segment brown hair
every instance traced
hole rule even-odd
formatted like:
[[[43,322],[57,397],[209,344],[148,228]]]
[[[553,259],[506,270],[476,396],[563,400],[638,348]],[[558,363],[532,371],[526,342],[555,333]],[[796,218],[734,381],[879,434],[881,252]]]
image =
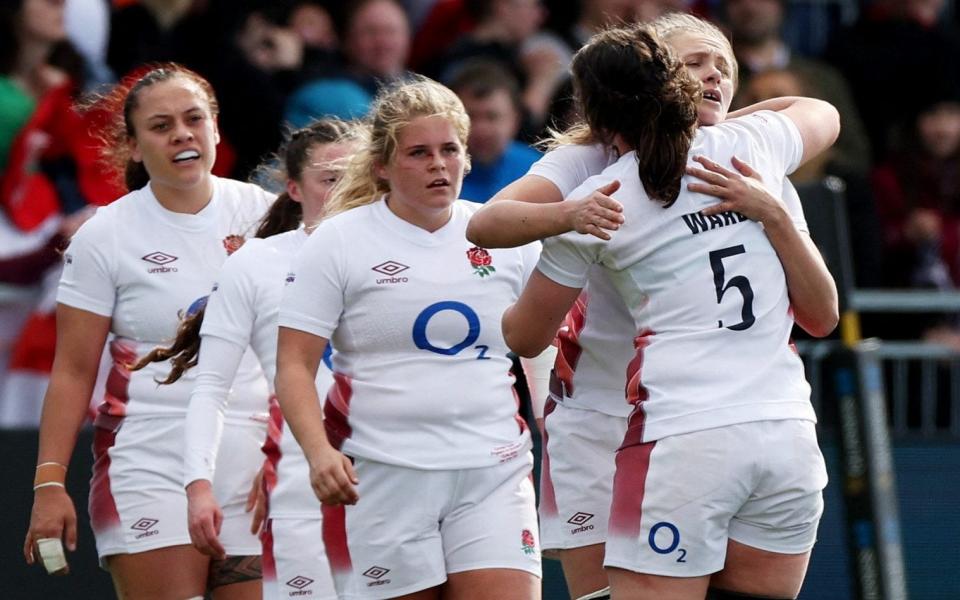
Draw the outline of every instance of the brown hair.
[[[267,176],[279,183],[289,180],[300,180],[309,152],[316,145],[332,143],[355,139],[357,135],[356,126],[336,118],[324,118],[292,132],[287,140],[278,152],[273,162],[282,164],[282,168],[273,168]],[[261,221],[254,237],[263,238],[295,229],[299,226],[302,219],[302,206],[290,197],[289,193],[284,189],[269,208]]]
[[[688,152],[697,128],[697,104],[702,95],[701,88],[650,26],[633,26],[609,29],[597,34],[574,57],[572,67],[575,93],[590,132],[601,142],[611,146],[616,135],[620,135],[636,152],[639,177],[648,195],[666,207],[673,204],[680,192],[680,180],[684,173]]]
[[[83,108],[90,109],[103,109],[111,115],[111,119],[98,135],[103,142],[102,157],[115,176],[128,191],[141,188],[149,182],[149,176],[143,164],[132,160],[129,141],[136,137],[132,116],[139,104],[140,93],[145,89],[157,83],[181,77],[197,85],[206,97],[211,116],[217,118],[219,106],[212,86],[199,74],[177,63],[168,62],[150,64],[126,77],[107,94],[103,96],[96,97]]]
[[[200,342],[200,330],[203,322],[208,296],[204,296],[199,299],[187,310],[186,315],[181,312],[181,320],[177,330],[176,337],[172,345],[168,347],[156,347],[130,367],[131,371],[139,370],[151,363],[156,362],[170,361],[172,365],[171,371],[164,380],[156,379],[157,383],[167,385],[175,382],[188,370],[197,365]]]

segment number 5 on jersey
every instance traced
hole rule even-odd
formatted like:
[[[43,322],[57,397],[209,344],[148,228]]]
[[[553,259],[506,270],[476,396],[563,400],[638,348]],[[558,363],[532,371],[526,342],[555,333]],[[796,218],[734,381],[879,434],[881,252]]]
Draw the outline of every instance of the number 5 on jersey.
[[[742,244],[713,251],[709,253],[709,258],[714,277],[714,281],[717,299],[717,303],[720,304],[725,293],[732,287],[737,288],[743,297],[743,305],[741,311],[741,322],[734,325],[727,326],[729,330],[740,331],[747,329],[753,325],[756,320],[753,311],[754,294],[748,278],[742,275],[736,275],[726,282],[723,259],[745,253],[745,249]],[[718,320],[718,327],[724,327],[722,320]]]

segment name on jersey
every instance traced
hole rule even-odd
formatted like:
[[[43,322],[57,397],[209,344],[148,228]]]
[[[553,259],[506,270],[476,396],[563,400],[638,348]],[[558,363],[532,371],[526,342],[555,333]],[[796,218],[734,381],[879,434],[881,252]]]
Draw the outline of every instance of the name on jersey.
[[[704,215],[699,212],[695,212],[682,215],[683,220],[693,235],[712,230],[748,221],[747,217],[735,211],[726,211],[715,215]]]

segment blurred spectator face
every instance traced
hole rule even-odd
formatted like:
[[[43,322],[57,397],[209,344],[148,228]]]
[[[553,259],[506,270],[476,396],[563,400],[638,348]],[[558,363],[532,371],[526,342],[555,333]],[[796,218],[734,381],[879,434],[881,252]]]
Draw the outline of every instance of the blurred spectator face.
[[[406,16],[401,7],[392,1],[384,0],[374,0],[364,5],[354,16],[348,28],[343,46],[344,51],[352,64],[375,76],[392,77],[401,73],[405,65],[411,41],[409,26]]]
[[[917,120],[918,133],[924,146],[933,157],[940,159],[944,159],[957,155],[960,150],[960,103],[954,102],[943,102],[922,113]]]
[[[634,19],[637,0],[583,0],[582,5],[583,15],[587,21],[594,23],[611,24],[615,24],[623,22],[630,22]]]
[[[471,126],[467,146],[473,161],[483,164],[493,163],[502,156],[510,142],[517,134],[520,124],[520,115],[508,91],[504,89],[496,89],[483,96],[466,92],[459,94],[471,122]]]
[[[762,42],[778,35],[784,18],[782,0],[727,0],[725,4],[726,20],[731,30],[733,41],[751,44]]]
[[[337,36],[329,13],[321,6],[308,2],[297,5],[290,14],[287,24],[292,28],[308,47],[332,50],[337,47]]]
[[[65,38],[66,34],[64,23],[64,8],[65,0],[23,0],[21,11],[22,35],[46,42],[57,42]]]
[[[788,71],[773,70],[760,73],[752,77],[742,92],[744,106],[772,98],[787,96],[806,96],[802,83],[795,74]]]
[[[503,25],[508,32],[511,40],[515,42],[521,42],[537,32],[546,17],[546,12],[539,0],[496,0],[493,9],[493,17]]]
[[[931,26],[936,23],[945,5],[945,0],[889,0],[885,3],[897,14],[899,14],[906,18],[916,21],[926,26]]]
[[[718,41],[698,33],[681,32],[674,35],[667,41],[693,76],[702,83],[704,96],[697,108],[700,125],[713,125],[721,122],[725,119],[733,97],[734,87],[732,76],[732,66],[734,59]]]

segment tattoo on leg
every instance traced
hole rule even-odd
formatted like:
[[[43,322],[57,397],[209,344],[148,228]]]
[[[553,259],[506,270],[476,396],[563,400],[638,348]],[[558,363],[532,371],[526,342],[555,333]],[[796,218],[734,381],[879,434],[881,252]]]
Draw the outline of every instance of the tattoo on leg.
[[[208,588],[212,589],[223,586],[262,578],[261,557],[257,556],[229,556],[222,560],[213,560],[210,564],[208,580]]]

